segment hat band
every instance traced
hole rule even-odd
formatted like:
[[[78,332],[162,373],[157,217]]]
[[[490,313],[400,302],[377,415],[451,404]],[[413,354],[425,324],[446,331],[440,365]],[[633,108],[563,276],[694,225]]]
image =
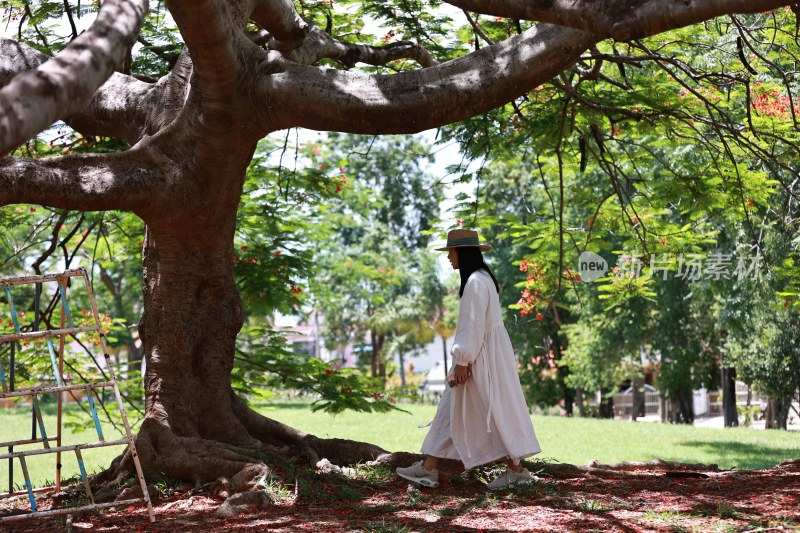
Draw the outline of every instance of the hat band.
[[[472,246],[480,246],[479,241],[477,237],[466,237],[468,238],[463,238],[452,240],[448,240],[446,247],[451,248],[449,247]]]

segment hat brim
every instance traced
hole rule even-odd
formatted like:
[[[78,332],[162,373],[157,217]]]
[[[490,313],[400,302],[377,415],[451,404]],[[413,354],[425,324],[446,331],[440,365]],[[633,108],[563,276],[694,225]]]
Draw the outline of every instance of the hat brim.
[[[480,245],[459,245],[447,247],[439,248],[435,249],[435,251],[449,251],[450,249],[471,247],[475,247],[482,251],[491,251],[493,246],[485,244]]]

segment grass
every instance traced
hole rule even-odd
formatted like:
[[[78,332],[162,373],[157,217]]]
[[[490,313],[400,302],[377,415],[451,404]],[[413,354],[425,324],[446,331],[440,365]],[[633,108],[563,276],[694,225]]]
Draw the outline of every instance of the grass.
[[[593,459],[606,463],[660,459],[692,463],[717,464],[722,468],[754,469],[771,467],[785,460],[800,457],[800,434],[792,432],[756,430],[744,428],[717,429],[623,421],[534,416],[533,423],[543,451],[539,458],[574,464],[584,464]],[[277,402],[255,406],[262,414],[321,437],[345,438],[374,443],[390,451],[418,451],[428,429],[417,427],[433,420],[436,405],[410,404],[402,406],[411,413],[393,412],[384,414],[346,413],[332,417],[324,412],[312,413],[306,402]],[[31,416],[29,408],[0,409],[0,442],[30,438]],[[34,487],[52,484],[55,476],[55,456],[41,455],[28,458],[28,466]],[[121,446],[84,450],[83,454],[88,472],[98,472],[123,450]],[[77,476],[79,472],[74,453],[62,454],[62,479]],[[63,443],[69,444],[97,440],[95,431],[77,432],[65,430]],[[52,406],[44,406],[45,422],[49,436],[55,433],[55,414]],[[8,490],[8,461],[0,462],[0,493]],[[21,489],[23,481],[19,461],[15,461],[14,483]],[[120,438],[107,423],[103,427],[107,440]]]
[[[635,423],[626,421],[540,416],[532,416],[533,423],[543,451],[538,457],[568,463],[582,465],[594,459],[604,463],[627,461],[647,461],[657,459],[690,463],[716,464],[721,468],[755,469],[772,467],[785,460],[800,457],[800,434],[796,432],[756,430],[747,428],[706,428],[645,422]],[[346,413],[332,417],[324,413],[312,413],[303,402],[276,402],[269,405],[255,406],[262,414],[321,437],[349,438],[373,443],[391,451],[418,451],[428,429],[417,427],[433,419],[437,406],[410,404],[402,407],[411,413],[393,412],[382,414]]]

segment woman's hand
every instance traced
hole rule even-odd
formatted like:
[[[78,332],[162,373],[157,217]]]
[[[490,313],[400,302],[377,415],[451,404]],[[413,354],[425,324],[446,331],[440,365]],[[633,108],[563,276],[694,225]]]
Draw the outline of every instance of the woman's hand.
[[[454,372],[453,374],[456,385],[460,385],[467,382],[471,376],[471,372],[469,366],[461,365],[456,364],[454,368]]]

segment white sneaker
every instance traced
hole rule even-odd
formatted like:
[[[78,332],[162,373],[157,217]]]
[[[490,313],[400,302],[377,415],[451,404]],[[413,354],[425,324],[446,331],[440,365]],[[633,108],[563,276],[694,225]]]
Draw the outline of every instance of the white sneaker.
[[[418,483],[427,487],[438,487],[438,469],[428,469],[424,467],[422,459],[408,467],[398,467],[396,470],[397,475],[408,480]]]
[[[487,488],[491,490],[498,490],[508,488],[518,484],[532,483],[539,480],[526,469],[524,469],[518,473],[508,469],[492,481],[487,484]]]

